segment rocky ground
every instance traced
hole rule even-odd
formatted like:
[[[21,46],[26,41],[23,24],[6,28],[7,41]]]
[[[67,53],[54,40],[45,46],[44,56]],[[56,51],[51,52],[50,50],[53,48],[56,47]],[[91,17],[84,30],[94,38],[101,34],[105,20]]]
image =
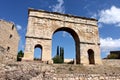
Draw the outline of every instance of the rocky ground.
[[[1,63],[0,66],[0,80],[111,80],[109,79],[114,80],[120,80],[120,68],[118,65],[117,67],[113,66],[97,66],[99,65],[92,66],[94,65],[86,66],[80,65],[64,64],[48,64],[37,62],[12,62],[10,63],[3,63],[5,64]],[[107,78],[104,77],[107,76]],[[116,77],[118,78],[115,78]]]

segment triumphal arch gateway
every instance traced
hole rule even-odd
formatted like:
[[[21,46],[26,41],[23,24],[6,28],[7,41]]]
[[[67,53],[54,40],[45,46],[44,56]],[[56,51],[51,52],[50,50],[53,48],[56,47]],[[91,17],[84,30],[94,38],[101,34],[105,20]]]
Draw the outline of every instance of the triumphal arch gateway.
[[[33,60],[34,58],[34,50],[36,47],[40,47],[42,50],[42,61],[48,61],[48,62],[52,60],[52,37],[54,34],[55,33],[59,31],[65,31],[71,34],[75,41],[76,53],[76,63],[79,64],[102,64],[100,56],[100,46],[99,35],[98,31],[97,20],[95,19],[83,17],[75,16],[67,14],[63,14],[54,12],[50,12],[41,10],[29,9],[28,15],[29,13],[28,24],[26,36],[26,44],[25,49],[24,56],[23,60]],[[70,46],[69,44],[68,46]]]

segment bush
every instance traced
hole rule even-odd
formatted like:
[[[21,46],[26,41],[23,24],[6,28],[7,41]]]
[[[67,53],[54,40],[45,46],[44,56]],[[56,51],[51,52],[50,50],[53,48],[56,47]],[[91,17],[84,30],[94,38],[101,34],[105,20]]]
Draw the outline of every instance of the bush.
[[[20,50],[17,55],[17,61],[21,61],[23,56],[24,56],[24,54],[22,50]]]
[[[57,46],[57,52],[55,57],[53,57],[53,61],[54,63],[64,63],[64,48],[60,47],[60,51],[59,51],[59,46]],[[60,53],[59,53],[60,52]]]
[[[107,56],[107,59],[118,59],[118,55],[115,54],[111,54]]]
[[[35,61],[41,61],[41,59],[39,58],[34,58]]]
[[[53,60],[54,63],[63,63],[63,61],[61,57],[57,55],[57,56],[54,57]]]

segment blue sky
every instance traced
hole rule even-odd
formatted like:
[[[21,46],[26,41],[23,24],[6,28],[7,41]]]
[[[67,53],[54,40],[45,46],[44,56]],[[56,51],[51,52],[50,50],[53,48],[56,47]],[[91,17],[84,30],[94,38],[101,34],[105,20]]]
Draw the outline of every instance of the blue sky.
[[[0,19],[5,19],[3,20],[11,21],[15,23],[18,31],[21,38],[19,46],[19,50],[24,50],[25,40],[26,29],[27,25],[28,13],[28,8],[42,9],[44,10],[69,14],[86,17],[98,19],[99,33],[101,45],[101,57],[104,57],[109,54],[109,51],[114,50],[120,50],[120,0],[81,0],[0,0]],[[75,50],[74,39],[68,33],[64,32],[58,32],[53,35],[53,39],[54,43],[52,43],[53,45],[53,55],[57,54],[56,53],[56,46],[58,45],[62,47],[64,47],[65,52],[65,56],[68,58],[75,58],[72,56],[75,56]],[[58,42],[59,40],[63,42],[59,43]]]

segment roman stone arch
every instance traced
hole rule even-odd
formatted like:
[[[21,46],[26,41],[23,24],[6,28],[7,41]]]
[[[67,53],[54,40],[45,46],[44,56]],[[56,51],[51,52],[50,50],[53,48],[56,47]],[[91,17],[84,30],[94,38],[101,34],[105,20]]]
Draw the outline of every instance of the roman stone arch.
[[[76,44],[75,43],[76,49],[76,60],[77,64],[82,64],[87,65],[89,64],[88,59],[88,52],[87,54],[88,49],[92,49],[94,52],[95,64],[102,64],[100,56],[100,48],[99,35],[98,31],[97,20],[95,19],[83,17],[75,16],[67,14],[63,14],[54,12],[50,12],[41,10],[29,9],[28,25],[27,29],[26,38],[26,44],[24,53],[24,57],[23,60],[33,60],[33,57],[34,45],[39,44],[42,46],[42,61],[51,61],[52,59],[51,55],[52,51],[52,38],[53,34],[57,31],[66,31],[72,35],[74,39]]]

